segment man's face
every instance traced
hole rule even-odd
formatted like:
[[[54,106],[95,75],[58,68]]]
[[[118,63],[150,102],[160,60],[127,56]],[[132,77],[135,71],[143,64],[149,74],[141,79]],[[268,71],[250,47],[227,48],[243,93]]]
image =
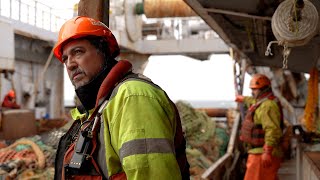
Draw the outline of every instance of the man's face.
[[[68,43],[63,47],[62,56],[62,60],[65,65],[70,79],[75,88],[76,89],[80,87],[89,83],[93,78],[97,76],[102,69],[104,64],[104,56],[87,40],[84,39],[80,40],[74,40]]]
[[[252,96],[255,98],[257,98],[260,92],[260,89],[257,89],[253,88],[252,91]]]

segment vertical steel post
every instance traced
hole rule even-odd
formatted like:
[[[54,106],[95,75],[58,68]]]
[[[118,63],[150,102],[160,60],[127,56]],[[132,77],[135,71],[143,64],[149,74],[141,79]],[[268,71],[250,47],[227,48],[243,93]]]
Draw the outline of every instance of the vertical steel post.
[[[110,4],[110,0],[104,0],[103,5],[104,6],[103,9],[103,23],[107,25],[109,28],[109,16]]]

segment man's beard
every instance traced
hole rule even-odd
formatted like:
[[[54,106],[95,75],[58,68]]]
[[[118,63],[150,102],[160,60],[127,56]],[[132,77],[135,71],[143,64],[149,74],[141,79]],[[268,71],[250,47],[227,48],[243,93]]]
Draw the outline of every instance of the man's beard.
[[[87,111],[93,108],[94,108],[96,101],[98,91],[103,81],[107,75],[113,67],[117,62],[118,61],[112,60],[111,62],[104,66],[100,72],[93,78],[85,84],[75,89],[77,95],[81,103]]]
[[[81,82],[81,80],[78,82],[73,82],[72,80],[72,83],[75,89],[77,89],[88,84],[88,83],[92,81],[92,79],[95,79],[93,78],[90,80],[82,80]]]
[[[105,62],[100,68],[100,69],[96,76],[93,77],[89,79],[86,79],[87,74],[86,76],[85,70],[84,72],[81,68],[78,68],[72,72],[71,73],[70,80],[73,85],[75,89],[75,90],[90,83],[91,82],[96,78],[107,68]],[[74,75],[75,74],[79,74],[77,73],[85,75],[84,76],[83,78],[77,81],[77,80],[75,81],[72,79]]]
[[[254,94],[256,93],[252,93],[252,97],[256,99],[258,98],[258,95],[259,93]]]

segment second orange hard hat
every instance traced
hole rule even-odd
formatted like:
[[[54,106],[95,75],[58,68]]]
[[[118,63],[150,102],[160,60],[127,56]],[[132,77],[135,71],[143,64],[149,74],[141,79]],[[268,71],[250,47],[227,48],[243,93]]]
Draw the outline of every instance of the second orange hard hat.
[[[271,82],[269,78],[266,76],[262,74],[257,74],[253,75],[253,76],[250,82],[250,88],[253,89],[259,89],[267,86],[271,86]]]

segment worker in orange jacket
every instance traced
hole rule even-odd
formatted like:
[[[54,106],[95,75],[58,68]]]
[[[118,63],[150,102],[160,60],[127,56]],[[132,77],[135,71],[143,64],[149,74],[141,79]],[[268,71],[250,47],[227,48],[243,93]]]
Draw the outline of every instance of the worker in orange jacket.
[[[262,74],[255,74],[250,82],[250,87],[252,90],[253,97],[237,95],[235,100],[238,102],[243,102],[248,108],[245,119],[242,123],[240,134],[240,140],[246,143],[248,155],[246,166],[245,180],[277,180],[277,172],[280,167],[280,165],[283,154],[281,147],[281,139],[283,135],[282,131],[283,127],[283,117],[281,105],[272,92],[270,79],[266,76]]]
[[[14,90],[10,90],[6,95],[4,98],[3,102],[2,103],[2,107],[6,108],[15,109],[19,109],[20,107],[21,106],[16,103],[16,96]]]

